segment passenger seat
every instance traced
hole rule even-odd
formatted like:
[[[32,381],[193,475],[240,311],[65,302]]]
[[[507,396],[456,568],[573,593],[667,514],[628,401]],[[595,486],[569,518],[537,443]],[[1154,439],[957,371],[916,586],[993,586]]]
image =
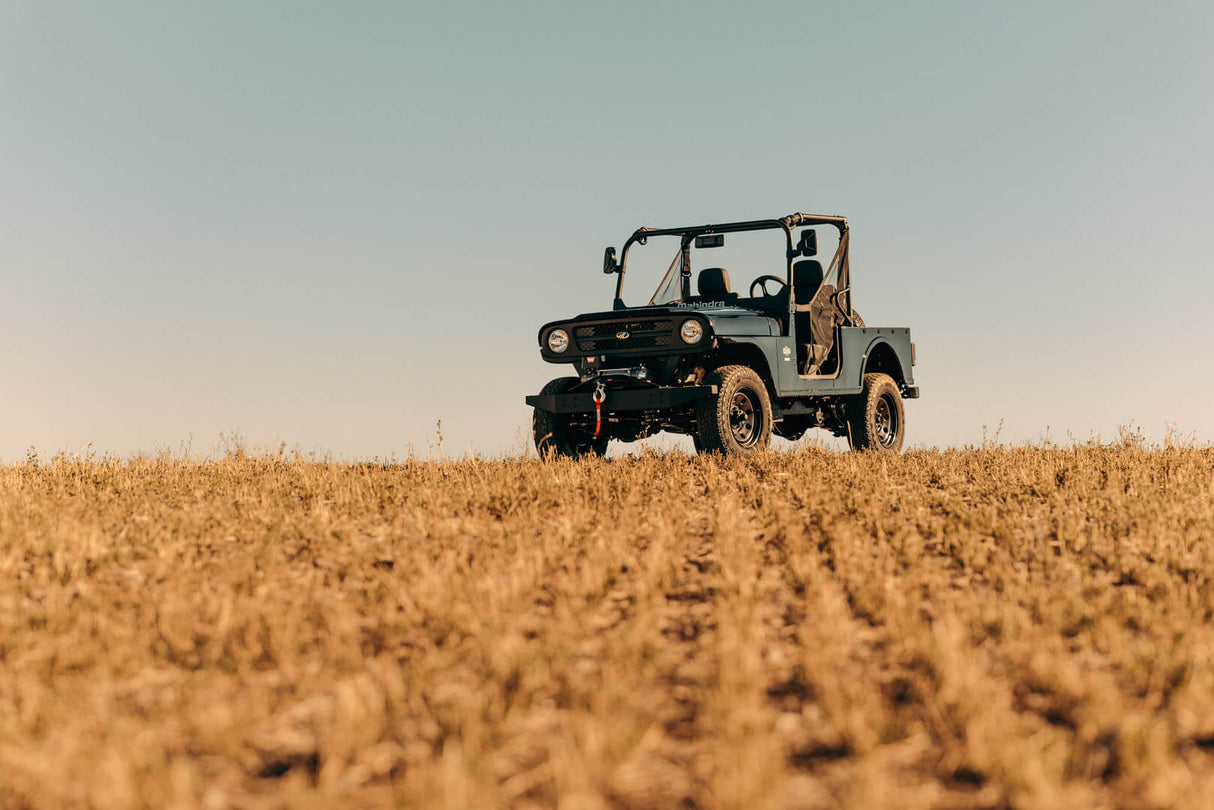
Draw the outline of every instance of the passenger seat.
[[[704,302],[720,300],[726,303],[736,303],[738,299],[738,294],[730,291],[730,282],[728,272],[723,268],[706,268],[698,274],[697,282],[698,298]]]

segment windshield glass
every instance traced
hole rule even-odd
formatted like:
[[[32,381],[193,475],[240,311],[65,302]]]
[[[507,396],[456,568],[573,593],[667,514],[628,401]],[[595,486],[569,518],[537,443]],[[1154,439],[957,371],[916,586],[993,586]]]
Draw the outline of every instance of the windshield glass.
[[[783,230],[773,228],[747,232],[725,232],[720,247],[696,247],[691,235],[685,250],[679,234],[649,236],[646,244],[634,241],[625,256],[627,280],[621,296],[633,306],[668,306],[684,303],[703,305],[722,302],[760,301],[780,289],[780,283],[769,280],[765,288],[753,287],[753,282],[764,276],[774,276],[782,281],[787,278],[787,238]],[[713,288],[709,294],[701,294],[702,273],[709,268],[719,269],[726,285],[724,291]],[[819,243],[820,255],[833,247],[827,234],[822,232]],[[650,298],[639,300],[628,295],[629,285],[638,292],[651,291]]]
[[[652,306],[669,304],[678,302],[682,300],[682,279],[685,263],[686,254],[683,250],[679,249],[648,304]]]

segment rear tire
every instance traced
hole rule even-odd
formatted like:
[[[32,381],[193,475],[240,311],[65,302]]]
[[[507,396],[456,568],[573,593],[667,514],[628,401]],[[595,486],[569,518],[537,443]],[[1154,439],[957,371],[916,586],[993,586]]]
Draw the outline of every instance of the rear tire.
[[[587,455],[604,456],[610,439],[602,434],[596,438],[585,431],[572,428],[567,417],[535,408],[533,412],[533,438],[539,457],[544,460],[557,456],[576,458]],[[573,377],[556,378],[546,384],[540,392],[541,396],[564,394],[580,383],[580,379]]]
[[[706,377],[705,384],[717,386],[718,394],[700,400],[696,410],[697,427],[694,442],[698,452],[719,452],[728,456],[753,454],[765,451],[770,443],[772,428],[772,413],[770,400],[765,384],[754,370],[746,366],[732,365],[718,368]]]
[[[864,374],[864,388],[862,393],[851,398],[846,405],[847,425],[849,433],[849,443],[853,451],[870,450],[876,452],[898,453],[902,449],[905,432],[905,410],[899,387],[891,377],[883,373]]]

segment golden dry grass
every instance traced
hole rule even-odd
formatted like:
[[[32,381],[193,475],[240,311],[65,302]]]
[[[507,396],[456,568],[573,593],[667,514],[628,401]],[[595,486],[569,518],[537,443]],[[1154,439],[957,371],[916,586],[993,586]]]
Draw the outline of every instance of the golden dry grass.
[[[0,805],[6,808],[253,807],[871,808],[876,807],[1214,807],[1214,501],[1214,450],[1198,448],[1149,449],[1127,445],[913,452],[897,458],[807,450],[741,463],[676,455],[574,463],[460,460],[358,466],[235,454],[210,464],[163,457],[119,461],[65,460],[0,467]]]

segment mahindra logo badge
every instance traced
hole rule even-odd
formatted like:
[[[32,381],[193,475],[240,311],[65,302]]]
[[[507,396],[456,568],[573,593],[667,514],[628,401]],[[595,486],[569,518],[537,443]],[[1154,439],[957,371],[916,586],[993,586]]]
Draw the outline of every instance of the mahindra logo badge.
[[[616,333],[615,337],[619,340],[625,340],[630,337],[630,333],[626,331],[621,331]]]

